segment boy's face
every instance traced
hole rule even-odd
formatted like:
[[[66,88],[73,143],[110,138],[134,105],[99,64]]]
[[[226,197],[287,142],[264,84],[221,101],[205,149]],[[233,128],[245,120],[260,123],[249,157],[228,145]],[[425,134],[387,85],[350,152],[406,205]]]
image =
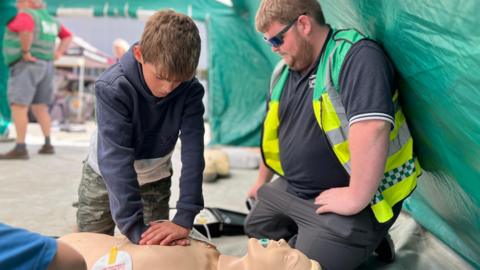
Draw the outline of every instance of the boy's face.
[[[181,81],[170,81],[160,77],[154,65],[151,64],[144,61],[142,57],[140,47],[139,45],[135,45],[133,49],[134,56],[139,63],[141,63],[144,79],[148,87],[154,96],[161,98],[166,96],[174,90],[180,85]]]

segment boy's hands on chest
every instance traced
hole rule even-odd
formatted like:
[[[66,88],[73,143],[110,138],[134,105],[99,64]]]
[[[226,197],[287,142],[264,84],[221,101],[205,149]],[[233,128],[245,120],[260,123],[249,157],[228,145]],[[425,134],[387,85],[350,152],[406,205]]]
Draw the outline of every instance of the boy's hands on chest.
[[[141,245],[162,245],[166,246],[177,245],[188,245],[189,242],[187,238],[189,234],[190,230],[174,223],[170,221],[165,221],[160,223],[156,222],[151,222],[149,228],[142,234],[141,239],[139,243]]]

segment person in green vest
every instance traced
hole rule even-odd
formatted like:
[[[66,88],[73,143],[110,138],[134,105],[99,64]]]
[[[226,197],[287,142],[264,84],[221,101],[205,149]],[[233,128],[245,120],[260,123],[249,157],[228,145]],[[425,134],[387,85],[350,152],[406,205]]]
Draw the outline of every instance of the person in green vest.
[[[50,131],[51,121],[47,106],[53,101],[53,85],[54,71],[53,60],[59,58],[68,47],[72,39],[72,34],[54,18],[50,16],[45,8],[42,0],[17,0],[17,7],[20,11],[7,25],[4,36],[3,51],[5,62],[9,67],[8,98],[17,135],[15,147],[11,151],[0,155],[0,159],[28,159],[29,155],[26,147],[25,140],[28,122],[28,110],[30,106],[37,121],[40,125],[45,138],[45,144],[39,149],[39,154],[54,154],[54,149],[50,141]],[[61,38],[59,45],[56,49],[55,42],[57,37]]]
[[[333,29],[326,23],[319,3],[315,0],[262,0],[256,16],[256,27],[274,52],[279,54],[282,58],[272,75],[267,113],[263,126],[261,147],[264,164],[260,167],[258,179],[248,192],[248,197],[255,199],[255,203],[245,222],[245,230],[248,236],[257,238],[286,239],[290,244],[321,264],[323,269],[354,269],[375,252],[379,259],[390,262],[394,259],[394,250],[388,231],[399,215],[403,202],[416,187],[416,180],[421,170],[413,152],[413,141],[403,113],[399,104],[393,65],[382,49],[376,42],[354,29]],[[270,182],[274,175],[278,176],[275,181]]]

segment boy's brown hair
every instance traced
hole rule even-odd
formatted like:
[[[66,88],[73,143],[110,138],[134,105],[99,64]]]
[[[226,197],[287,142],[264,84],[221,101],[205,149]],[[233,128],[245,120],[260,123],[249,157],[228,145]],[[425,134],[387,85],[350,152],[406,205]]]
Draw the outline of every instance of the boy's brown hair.
[[[256,16],[256,30],[264,34],[267,31],[269,26],[275,21],[285,25],[289,24],[299,16],[305,14],[315,19],[316,22],[320,25],[325,25],[325,19],[321,7],[317,0],[263,0],[260,4]]]
[[[157,71],[159,76],[163,79],[171,81],[182,81],[190,79],[194,76],[198,65],[201,47],[201,42],[198,29],[193,20],[189,17],[171,10],[158,11],[149,18],[146,24],[141,38],[140,45],[143,61],[154,65]]]

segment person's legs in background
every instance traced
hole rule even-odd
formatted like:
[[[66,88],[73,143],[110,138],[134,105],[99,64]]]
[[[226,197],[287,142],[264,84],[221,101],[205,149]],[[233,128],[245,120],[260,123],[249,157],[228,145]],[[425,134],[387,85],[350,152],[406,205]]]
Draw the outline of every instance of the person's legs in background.
[[[54,153],[54,149],[50,141],[51,118],[49,113],[48,106],[45,104],[32,104],[31,108],[34,115],[37,121],[40,126],[45,139],[44,145],[41,148],[38,153],[41,154],[52,154]]]
[[[45,73],[43,77],[38,83],[35,95],[33,99],[31,108],[34,115],[38,123],[41,127],[45,140],[44,144],[38,152],[40,154],[54,154],[54,149],[50,141],[51,120],[48,105],[53,103],[53,96],[54,88],[53,84],[54,74],[54,67],[52,61],[43,61]]]
[[[13,122],[16,129],[17,136],[16,137],[16,144],[14,148],[10,151],[4,154],[0,154],[0,159],[28,159],[29,157],[28,152],[26,148],[25,140],[28,123],[28,105],[17,104],[11,103],[11,113]]]
[[[28,123],[28,109],[30,104],[50,104],[52,100],[53,86],[53,75],[54,69],[52,61],[47,61],[39,60],[35,62],[20,61],[10,67],[10,71],[8,85],[8,98],[11,108],[12,118],[17,132],[16,145],[14,149],[4,154],[0,155],[0,159],[29,159],[25,141]],[[45,121],[50,122],[50,117],[46,118],[40,112],[41,121]],[[50,129],[48,125],[48,130]]]
[[[16,130],[17,135],[16,136],[16,141],[17,145],[21,144],[25,145],[25,141],[28,123],[28,106],[21,104],[11,104],[12,117]]]

